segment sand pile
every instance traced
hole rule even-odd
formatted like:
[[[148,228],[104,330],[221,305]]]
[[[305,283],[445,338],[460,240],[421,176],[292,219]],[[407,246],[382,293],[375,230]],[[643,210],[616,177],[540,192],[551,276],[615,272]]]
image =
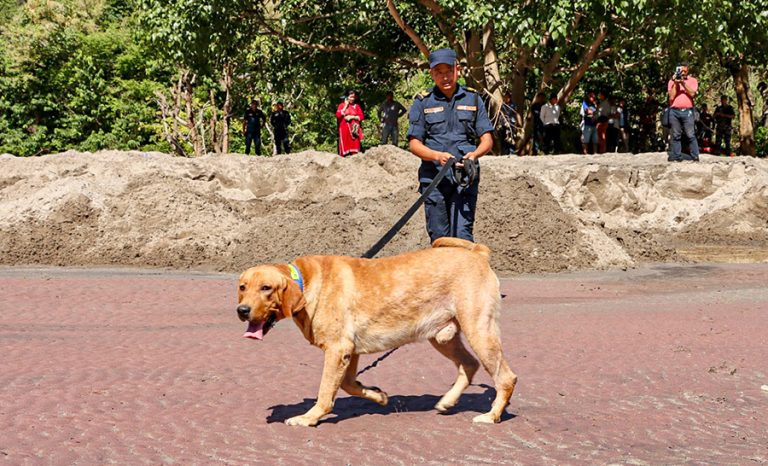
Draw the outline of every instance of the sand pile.
[[[0,265],[141,266],[201,269],[236,272],[255,263],[288,261],[303,254],[360,255],[373,245],[416,199],[418,158],[391,146],[382,146],[347,160],[328,153],[306,152],[269,158],[232,155],[184,159],[157,153],[122,152],[66,153],[35,158],[0,157]],[[484,157],[476,229],[476,240],[493,248],[493,266],[502,274],[596,268],[630,267],[639,263],[695,260],[768,261],[768,160],[702,156],[702,162],[669,164],[664,154],[536,157]],[[389,255],[429,246],[421,211],[379,255]]]

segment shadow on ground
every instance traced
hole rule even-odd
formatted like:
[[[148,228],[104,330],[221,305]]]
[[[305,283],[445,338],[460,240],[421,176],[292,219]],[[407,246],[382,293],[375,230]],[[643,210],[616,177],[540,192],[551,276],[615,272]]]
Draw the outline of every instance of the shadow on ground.
[[[439,400],[440,396],[426,394],[424,395],[396,395],[390,397],[387,406],[381,406],[371,401],[356,397],[337,398],[330,418],[324,418],[321,423],[334,423],[364,415],[387,415],[402,412],[421,412],[434,411],[434,406]],[[484,413],[488,411],[496,395],[494,388],[484,384],[476,385],[484,389],[484,393],[466,393],[462,395],[457,406],[444,415],[451,415],[466,412]],[[314,404],[316,399],[305,399],[301,402],[289,405],[276,405],[269,408],[273,411],[266,419],[268,423],[283,422],[287,419],[307,412]],[[505,411],[502,415],[501,422],[515,417],[516,416]]]

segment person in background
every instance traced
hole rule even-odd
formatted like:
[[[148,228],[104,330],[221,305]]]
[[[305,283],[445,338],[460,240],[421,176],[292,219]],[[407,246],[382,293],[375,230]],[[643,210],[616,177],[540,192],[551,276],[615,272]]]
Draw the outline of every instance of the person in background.
[[[493,126],[489,118],[483,101],[476,91],[457,83],[460,70],[455,52],[450,49],[439,49],[429,55],[430,74],[436,86],[416,94],[409,113],[409,147],[412,153],[422,160],[418,174],[420,187],[419,191],[423,193],[437,175],[440,169],[452,159],[456,159],[455,167],[460,173],[450,169],[446,175],[429,195],[424,205],[428,233],[431,241],[447,236],[473,241],[473,230],[480,177],[480,170],[477,159],[488,153],[493,147]]]
[[[649,90],[645,100],[639,113],[640,121],[639,135],[637,143],[639,152],[652,152],[658,150],[657,119],[660,107],[659,102]]]
[[[501,146],[501,155],[510,155],[514,153],[515,149],[515,139],[517,124],[517,117],[516,106],[512,100],[512,96],[510,92],[506,92],[503,96],[503,100],[501,108],[500,119],[501,117],[499,135]]]
[[[736,115],[733,107],[728,102],[728,97],[722,94],[720,101],[720,105],[715,108],[713,115],[716,128],[716,137],[715,144],[722,153],[728,157],[731,153],[731,140],[733,119]]]
[[[546,104],[546,95],[542,92],[538,92],[532,103],[530,116],[533,121],[532,127],[533,143],[532,151],[533,155],[538,155],[544,136],[544,125],[540,117],[541,108]]]
[[[364,119],[364,115],[361,107],[356,101],[357,95],[357,91],[349,91],[346,98],[341,102],[337,108],[336,115],[338,124],[339,150],[339,155],[345,157],[357,154],[362,151],[362,145],[363,133],[361,124]]]
[[[256,155],[261,155],[261,132],[262,124],[266,122],[266,117],[264,113],[259,107],[259,102],[256,100],[252,100],[248,109],[245,111],[243,119],[243,133],[245,137],[245,141],[246,145],[245,154],[250,155],[251,144],[254,144],[254,151]]]
[[[713,134],[714,120],[713,115],[708,110],[708,105],[704,103],[700,106],[699,115],[699,120],[697,123],[697,138],[698,138],[701,151],[710,152],[711,148]]]
[[[611,124],[609,121],[613,112],[612,109],[611,103],[605,91],[600,91],[598,97],[599,99],[598,104],[597,121],[596,125],[597,133],[597,153],[605,153],[607,149],[607,139],[608,129]]]
[[[290,113],[284,109],[284,105],[283,102],[277,102],[275,109],[270,116],[270,123],[273,128],[277,154],[283,153],[290,154],[290,143],[288,129],[291,123]]]
[[[763,106],[762,115],[759,121],[759,125],[763,127],[768,127],[768,85],[765,81],[761,81],[757,86],[758,91],[760,92],[763,100]]]
[[[630,151],[629,145],[630,133],[630,127],[629,123],[630,119],[630,115],[625,98],[620,98],[618,101],[617,113],[618,111],[618,118],[619,140],[621,144],[621,149],[623,153],[629,153]]]
[[[667,84],[670,112],[670,140],[668,156],[668,162],[678,162],[684,160],[699,161],[699,151],[695,133],[694,98],[698,90],[698,83],[697,79],[689,75],[689,65],[685,62],[681,62]],[[682,138],[683,134],[688,142],[690,154],[682,155]]]
[[[561,109],[558,103],[558,98],[557,93],[552,93],[548,102],[541,109],[540,114],[540,118],[544,127],[543,131],[544,135],[542,149],[543,153],[560,154],[562,151],[560,121]]]
[[[582,118],[580,126],[581,132],[582,154],[594,154],[597,149],[597,133],[596,128],[597,108],[595,94],[593,91],[588,91],[586,97],[581,106],[580,113]]]
[[[381,135],[381,144],[385,145],[390,138],[393,146],[398,146],[399,126],[398,119],[404,115],[407,111],[403,105],[394,99],[393,92],[389,91],[386,94],[385,100],[380,106],[378,110],[378,116],[380,121],[382,134]]]

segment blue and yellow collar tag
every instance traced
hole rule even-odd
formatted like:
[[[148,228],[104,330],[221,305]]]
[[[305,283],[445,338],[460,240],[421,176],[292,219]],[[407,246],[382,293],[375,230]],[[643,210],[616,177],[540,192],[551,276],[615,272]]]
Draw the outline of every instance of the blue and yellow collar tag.
[[[290,276],[298,285],[301,291],[303,292],[304,288],[303,278],[302,277],[301,273],[298,268],[294,265],[292,264],[288,264],[288,266],[290,270]]]

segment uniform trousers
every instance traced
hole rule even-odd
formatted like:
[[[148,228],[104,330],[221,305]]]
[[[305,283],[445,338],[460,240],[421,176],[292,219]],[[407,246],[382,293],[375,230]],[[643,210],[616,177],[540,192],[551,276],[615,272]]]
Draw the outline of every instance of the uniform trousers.
[[[466,240],[473,241],[473,230],[478,193],[479,173],[477,179],[471,186],[464,188],[448,177],[444,178],[430,194],[425,201],[424,207],[426,218],[427,231],[432,242],[441,237],[458,237]],[[423,193],[430,183],[421,181],[419,192]]]

